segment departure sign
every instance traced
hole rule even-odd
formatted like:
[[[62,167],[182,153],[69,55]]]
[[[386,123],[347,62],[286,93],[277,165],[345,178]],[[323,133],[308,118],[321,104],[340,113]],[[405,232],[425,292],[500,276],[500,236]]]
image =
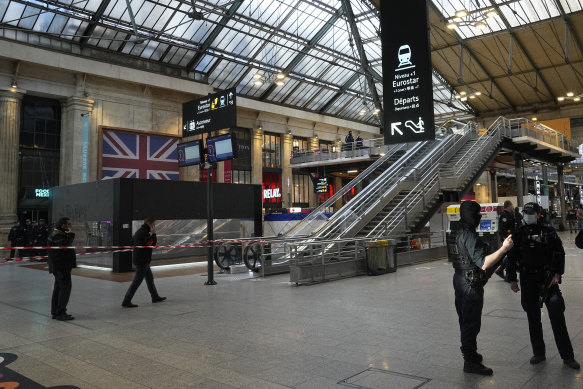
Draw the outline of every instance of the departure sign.
[[[427,0],[409,0],[404,2],[381,1],[381,24],[383,48],[384,129],[385,144],[392,144],[431,139],[435,138],[433,102],[432,70],[429,40],[429,32]]]
[[[211,94],[204,98],[190,101],[183,104],[183,137],[186,137],[232,127],[236,126],[236,90],[233,88],[215,94]]]
[[[315,192],[318,193],[328,193],[329,189],[328,185],[328,181],[327,178],[319,178],[317,182],[316,181]]]

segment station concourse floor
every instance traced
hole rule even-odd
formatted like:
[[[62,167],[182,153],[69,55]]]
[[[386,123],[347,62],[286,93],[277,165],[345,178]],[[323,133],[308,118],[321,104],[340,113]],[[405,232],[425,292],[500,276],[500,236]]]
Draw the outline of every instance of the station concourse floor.
[[[17,359],[0,368],[6,377],[6,368],[45,387],[68,385],[80,388],[299,388],[304,389],[351,388],[583,388],[583,373],[565,367],[558,354],[545,308],[543,312],[543,325],[548,359],[539,365],[530,365],[531,350],[526,317],[520,305],[520,295],[511,292],[507,283],[494,276],[486,286],[482,325],[478,343],[486,365],[493,368],[494,376],[486,377],[463,373],[463,364],[459,348],[459,329],[453,301],[452,269],[445,259],[399,268],[397,272],[375,277],[365,276],[300,287],[290,284],[288,273],[263,279],[217,274],[215,286],[205,286],[206,274],[156,278],[157,289],[168,301],[152,305],[145,285],[141,286],[134,299],[139,308],[125,309],[119,306],[129,283],[75,276],[69,311],[76,319],[67,323],[50,319],[50,305],[53,277],[45,272],[14,264],[0,265],[0,355],[15,354]],[[561,288],[565,298],[567,323],[577,360],[583,363],[583,253],[573,245],[574,234],[561,232],[566,252],[566,271]]]

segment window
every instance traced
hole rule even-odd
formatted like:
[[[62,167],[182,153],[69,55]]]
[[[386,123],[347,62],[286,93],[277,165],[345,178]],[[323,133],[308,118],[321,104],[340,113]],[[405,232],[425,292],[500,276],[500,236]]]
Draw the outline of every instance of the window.
[[[251,182],[251,171],[245,170],[232,170],[231,183],[240,184],[250,184]]]
[[[20,137],[20,188],[25,190],[29,188],[47,188],[59,185],[60,143],[61,121],[61,108],[58,100],[47,99],[31,96],[25,96],[22,103]]]
[[[320,152],[335,152],[335,145],[333,142],[325,141],[321,141],[320,140],[319,145]]]
[[[280,136],[277,134],[264,133],[264,141],[262,151],[262,155],[263,167],[272,168],[281,168],[281,145]]]
[[[294,137],[292,141],[292,151],[293,155],[297,155],[299,153],[309,151],[308,146],[308,140],[304,138]]]
[[[309,206],[310,181],[311,179],[309,175],[297,174],[293,174],[293,187],[292,202],[294,206]]]

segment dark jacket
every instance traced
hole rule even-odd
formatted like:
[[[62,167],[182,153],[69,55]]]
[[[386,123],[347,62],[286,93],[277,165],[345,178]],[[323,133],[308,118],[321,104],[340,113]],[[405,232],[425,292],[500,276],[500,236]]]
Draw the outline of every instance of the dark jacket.
[[[514,230],[516,229],[516,223],[515,219],[514,214],[504,210],[500,216],[499,223],[499,239],[502,243],[505,239],[505,238],[511,234],[514,234]]]
[[[133,239],[133,246],[149,246],[156,245],[157,241],[156,234],[150,234],[150,228],[147,224],[143,224],[138,231],[134,234]],[[149,248],[136,248],[133,252],[133,261],[134,265],[149,265],[152,259],[152,253],[153,249]]]
[[[54,273],[57,271],[70,271],[71,269],[76,267],[76,254],[74,249],[50,249],[48,255],[49,272]],[[48,242],[49,246],[57,247],[62,246],[70,246],[75,238],[75,234],[73,232],[67,233],[55,227],[48,237]]]
[[[539,223],[534,225],[524,225],[517,230],[513,238],[514,246],[508,253],[507,269],[509,281],[517,281],[517,270],[529,272],[538,271],[544,271],[548,266],[552,264],[552,271],[556,274],[563,275],[565,266],[565,254],[561,239],[558,236],[554,228]]]
[[[464,229],[459,232],[457,239],[457,244],[460,255],[468,258],[471,263],[479,269],[481,269],[484,263],[486,257],[489,253],[489,245],[480,239],[478,235],[475,231],[471,231]]]
[[[17,246],[18,246],[24,242],[25,238],[24,230],[22,226],[13,226],[10,231],[9,234],[8,239],[11,243],[12,245]]]

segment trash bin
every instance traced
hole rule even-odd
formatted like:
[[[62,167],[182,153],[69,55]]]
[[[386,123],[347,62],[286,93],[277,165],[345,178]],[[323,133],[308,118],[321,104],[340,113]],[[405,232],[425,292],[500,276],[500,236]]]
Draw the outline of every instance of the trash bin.
[[[367,259],[368,275],[378,275],[396,271],[396,256],[394,250],[395,247],[390,240],[380,240],[374,241],[367,242]]]

